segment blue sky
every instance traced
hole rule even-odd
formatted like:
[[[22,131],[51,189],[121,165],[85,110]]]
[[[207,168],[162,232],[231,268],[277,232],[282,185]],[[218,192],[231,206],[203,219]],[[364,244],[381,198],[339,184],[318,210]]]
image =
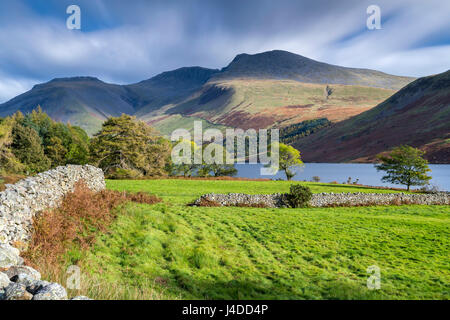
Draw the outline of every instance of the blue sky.
[[[356,0],[342,1],[234,0],[88,0],[84,1],[46,0],[1,0],[0,5],[0,103],[30,89],[35,84],[57,77],[84,75],[95,76],[107,82],[132,83],[149,78],[161,72],[181,67],[198,65],[213,68],[224,68],[238,53],[254,53],[277,49],[286,50],[325,62],[352,67],[370,68],[397,75],[422,76],[447,71],[450,65],[450,1],[434,0]],[[71,3],[81,7],[82,27],[80,31],[66,29],[66,9]],[[381,8],[382,30],[367,30],[366,25],[366,8],[374,3]]]

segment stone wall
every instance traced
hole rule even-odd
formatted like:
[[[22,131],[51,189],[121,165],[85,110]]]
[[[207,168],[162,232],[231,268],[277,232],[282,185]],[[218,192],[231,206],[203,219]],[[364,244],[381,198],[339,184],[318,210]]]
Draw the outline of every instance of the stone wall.
[[[313,194],[312,198],[309,203],[312,207],[347,206],[380,205],[422,204],[420,205],[450,205],[450,194],[445,192],[438,192],[440,193],[423,194],[387,193],[323,193]],[[222,194],[216,194],[213,193],[204,195],[193,203],[199,206],[203,200],[211,201],[223,206],[236,206],[243,205],[247,206],[258,205],[263,205],[270,208],[286,207],[286,199],[285,194],[255,195],[242,194],[238,193]]]
[[[24,242],[28,241],[31,235],[31,229],[34,217],[39,211],[57,206],[67,192],[72,191],[76,182],[84,180],[88,187],[96,192],[105,189],[105,184],[104,175],[102,170],[93,166],[87,165],[82,166],[76,165],[66,165],[68,166],[58,167],[52,170],[41,173],[35,176],[24,179],[13,185],[6,185],[6,190],[0,193],[0,243],[6,243],[13,244],[18,241]]]
[[[19,250],[7,244],[0,244],[0,300],[68,300],[67,290],[61,285],[57,283],[52,283],[41,279],[40,272],[30,267],[23,264],[23,260],[19,255]],[[91,300],[84,296],[76,296],[70,300]]]

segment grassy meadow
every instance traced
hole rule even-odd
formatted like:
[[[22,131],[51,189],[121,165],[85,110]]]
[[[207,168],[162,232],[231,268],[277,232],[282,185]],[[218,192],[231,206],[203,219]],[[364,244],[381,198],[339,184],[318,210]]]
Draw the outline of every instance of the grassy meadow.
[[[192,299],[448,299],[450,295],[450,210],[449,206],[422,206],[284,209],[222,207],[218,208],[192,207],[186,205],[202,194],[213,192],[271,193],[288,191],[290,183],[283,181],[250,181],[182,180],[107,181],[107,187],[114,190],[143,191],[155,194],[163,199],[162,203],[151,205],[129,203],[119,209],[121,213],[108,232],[99,236],[93,249],[84,252],[74,247],[67,255],[67,264],[79,264],[89,280],[103,284],[104,290],[90,284],[82,293],[95,298]],[[314,192],[395,192],[385,190],[333,184],[307,183]],[[381,269],[381,290],[368,290],[366,285],[369,274],[365,271],[374,264]]]

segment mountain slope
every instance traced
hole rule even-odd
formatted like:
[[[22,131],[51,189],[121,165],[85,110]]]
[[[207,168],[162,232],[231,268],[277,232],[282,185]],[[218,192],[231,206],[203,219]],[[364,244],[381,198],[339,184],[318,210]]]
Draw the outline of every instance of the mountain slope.
[[[142,81],[136,84],[124,86],[139,97],[139,101],[134,105],[138,112],[138,116],[160,108],[166,105],[179,103],[201,88],[210,78],[214,74],[220,70],[209,69],[200,67],[186,67],[162,73],[150,79]]]
[[[129,94],[126,88],[119,85],[109,84],[103,82],[96,78],[90,77],[76,77],[72,78],[63,78],[55,79],[43,84],[36,85],[29,91],[16,97],[0,106],[0,116],[4,116],[9,115],[19,110],[24,113],[28,113],[39,105],[56,121],[70,122],[75,125],[80,125],[88,130],[92,127],[99,127],[104,120],[110,116],[120,115],[122,113],[133,114],[135,111],[129,100]]]
[[[88,77],[58,78],[43,84],[36,85],[29,91],[16,97],[5,103],[0,105],[0,116],[10,115],[19,110],[24,113],[28,113],[39,105],[54,120],[66,122],[81,126],[90,134],[97,132],[100,128],[103,121],[110,116],[118,116],[124,113],[133,115],[141,109],[159,108],[165,104],[176,103],[200,88],[209,79],[210,75],[219,71],[195,67],[190,68],[184,68],[164,73],[139,83],[126,86],[106,83],[96,78]]]
[[[450,163],[450,69],[449,71],[436,75],[418,79],[407,86],[382,103],[370,110],[299,140],[292,145],[301,150],[304,161],[315,162],[335,162],[372,161],[378,153],[387,151],[393,147],[403,144],[408,144],[425,150],[428,160],[435,163]]]
[[[189,118],[202,118],[213,124],[246,129],[256,128],[280,127],[303,121],[325,117],[333,121],[341,121],[371,108],[386,99],[415,78],[395,76],[372,70],[340,67],[316,61],[290,52],[276,50],[253,55],[243,54],[236,56],[230,64],[219,72],[213,73],[203,87],[183,101],[173,105],[165,104],[163,108],[156,108],[146,113],[141,111],[137,114],[157,127],[160,121],[165,122],[160,131],[168,135],[166,123],[179,123],[179,117]],[[328,84],[333,91],[328,97],[323,94]]]
[[[157,121],[158,117],[178,114],[184,117],[193,117],[202,118],[214,123],[232,127],[238,127],[243,129],[254,128],[280,127],[298,122],[325,117],[332,121],[341,121],[371,108],[392,95],[395,91],[387,89],[368,87],[344,85],[330,85],[334,92],[327,98],[323,97],[326,85],[305,83],[289,80],[277,80],[237,79],[218,82],[209,82],[197,93],[181,103],[169,108],[144,115],[144,119]]]
[[[168,129],[183,122],[191,128],[193,120],[201,118],[210,126],[250,128],[262,128],[287,125],[305,120],[325,117],[333,121],[340,121],[367,110],[389,97],[399,88],[413,79],[394,76],[371,70],[339,67],[316,61],[284,51],[271,51],[254,55],[239,55],[225,68],[218,70],[195,67],[182,68],[163,73],[145,81],[128,85],[109,84],[92,77],[81,77],[57,79],[36,86],[31,90],[5,103],[0,105],[0,116],[10,115],[18,110],[28,112],[39,105],[54,119],[79,125],[92,134],[99,130],[102,122],[109,116],[116,116],[122,113],[131,114],[161,129],[162,133],[169,134]],[[327,96],[323,95],[328,84],[334,92]]]
[[[218,80],[242,78],[273,79],[279,79],[292,80],[309,83],[324,84],[333,84],[356,85],[398,90],[413,80],[413,78],[395,76],[373,70],[343,67],[316,61],[290,52],[277,50],[252,55],[246,54],[240,54],[225,68],[219,73],[213,76],[212,80]]]

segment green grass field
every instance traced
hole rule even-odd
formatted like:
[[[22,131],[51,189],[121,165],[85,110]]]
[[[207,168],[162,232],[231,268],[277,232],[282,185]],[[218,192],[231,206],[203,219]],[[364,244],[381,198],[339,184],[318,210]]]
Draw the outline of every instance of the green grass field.
[[[202,194],[212,192],[274,193],[287,191],[291,183],[280,181],[211,181],[189,180],[149,180],[145,181],[107,181],[109,189],[151,192],[163,198],[164,202],[156,205],[127,204],[108,233],[100,236],[95,247],[88,252],[73,251],[68,255],[72,262],[77,262],[93,276],[112,284],[129,288],[140,288],[151,283],[158,296],[165,298],[200,299],[448,299],[450,295],[450,229],[449,206],[422,206],[284,209],[271,209],[224,207],[218,208],[190,207],[185,205]],[[387,192],[383,190],[330,184],[308,183],[314,192]],[[374,264],[381,269],[381,290],[369,290],[366,285],[369,274],[365,271]]]

